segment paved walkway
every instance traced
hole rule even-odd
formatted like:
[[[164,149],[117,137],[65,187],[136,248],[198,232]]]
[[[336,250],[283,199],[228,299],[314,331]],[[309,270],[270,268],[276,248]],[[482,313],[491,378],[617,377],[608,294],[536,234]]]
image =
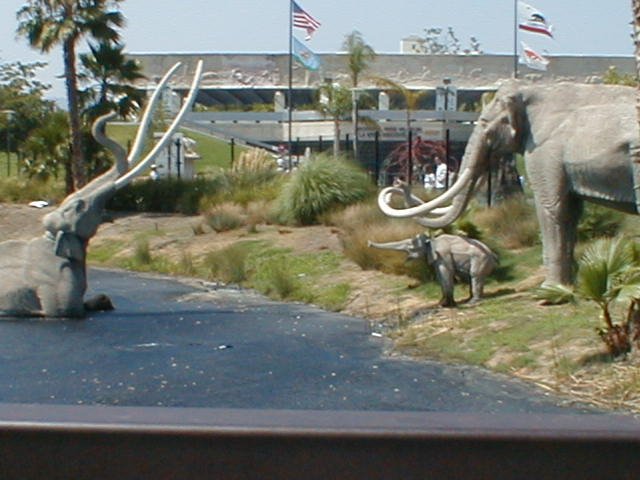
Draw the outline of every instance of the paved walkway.
[[[171,280],[103,270],[91,270],[89,282],[92,291],[108,293],[116,305],[116,311],[97,314],[84,320],[10,320],[0,322],[0,402],[13,403],[84,404],[233,408],[311,409],[467,412],[482,413],[573,413],[588,410],[564,406],[561,402],[523,384],[473,368],[447,366],[433,362],[422,362],[386,357],[387,340],[371,335],[365,320],[325,312],[305,305],[280,304],[250,293],[231,290],[208,291]]]

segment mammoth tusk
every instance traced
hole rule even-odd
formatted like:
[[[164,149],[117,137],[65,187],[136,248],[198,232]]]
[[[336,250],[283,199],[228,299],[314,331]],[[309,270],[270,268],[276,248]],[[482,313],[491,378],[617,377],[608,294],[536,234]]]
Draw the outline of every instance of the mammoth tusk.
[[[383,213],[389,216],[397,218],[406,218],[421,215],[427,215],[431,213],[436,213],[435,209],[452,200],[459,192],[463,190],[471,178],[471,170],[466,168],[452,187],[441,195],[430,201],[417,206],[403,209],[395,209],[388,204],[392,193],[397,193],[397,187],[388,187],[382,190],[378,197],[378,204]],[[444,213],[449,213],[448,207],[445,207]]]
[[[189,93],[182,106],[179,112],[168,129],[146,157],[139,162],[135,167],[122,177],[115,181],[115,187],[118,189],[123,187],[129,183],[147,167],[148,165],[171,140],[173,135],[179,126],[183,118],[191,108],[195,100],[198,90],[202,74],[203,65],[203,61],[199,59],[192,84],[190,88]],[[172,70],[173,72],[179,64],[176,64]],[[146,116],[148,112],[145,112],[145,118]]]
[[[102,127],[106,122],[114,117],[117,113],[113,112],[99,117],[94,123],[92,127],[92,134],[96,141],[112,152],[116,161],[113,167],[106,172],[94,179],[74,194],[74,198],[79,195],[90,195],[94,194],[109,181],[113,181],[124,175],[133,163],[133,159],[138,157],[147,131],[151,122],[151,116],[160,97],[160,93],[172,75],[180,65],[179,61],[167,72],[158,85],[146,107],[141,124],[137,134],[134,146],[131,153],[128,158],[123,148],[116,142],[104,135]]]
[[[125,174],[128,168],[127,155],[125,150],[119,143],[107,137],[104,133],[104,125],[118,115],[115,111],[97,118],[92,127],[92,135],[96,141],[110,151],[113,155],[115,159],[115,164],[110,170],[109,177],[115,170],[118,174],[118,176]]]
[[[402,195],[406,195],[404,191],[401,187],[388,187],[382,191],[380,195],[384,194],[383,201],[388,205],[391,201],[393,194],[397,193]],[[429,215],[443,215],[447,213],[452,206],[448,206],[446,207],[436,207],[425,214]],[[409,206],[420,206],[426,203],[423,200],[416,196],[412,194],[410,198],[413,200],[412,205],[406,205]],[[407,204],[406,199],[404,204]]]
[[[148,102],[140,122],[140,126],[138,130],[129,154],[128,159],[130,167],[141,154],[147,134],[149,128],[152,122],[152,115],[166,85],[171,77],[180,66],[182,62],[177,62],[164,76],[158,84]]]
[[[457,197],[454,202],[443,215],[435,218],[428,218],[424,216],[421,216],[414,219],[416,222],[425,227],[433,229],[446,227],[456,220],[465,209],[470,197],[467,195],[463,198]],[[474,181],[470,187],[470,191],[474,191],[475,183]]]
[[[96,141],[110,151],[115,158],[115,163],[111,168],[91,181],[72,195],[73,199],[79,196],[90,196],[97,193],[99,189],[108,183],[114,181],[116,178],[125,173],[128,167],[125,150],[117,142],[107,137],[103,132],[105,123],[117,115],[114,111],[102,116],[95,120],[92,126],[92,134]]]

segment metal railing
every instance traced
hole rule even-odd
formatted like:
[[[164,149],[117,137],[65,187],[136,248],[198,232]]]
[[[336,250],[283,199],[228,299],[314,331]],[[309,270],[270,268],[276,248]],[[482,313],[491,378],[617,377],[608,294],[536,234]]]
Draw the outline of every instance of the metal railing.
[[[455,413],[258,410],[17,405],[0,405],[0,479],[56,478],[73,479],[131,478],[142,479],[277,479],[495,479],[614,479],[637,478],[640,465],[640,423],[632,417],[611,415],[496,415]]]

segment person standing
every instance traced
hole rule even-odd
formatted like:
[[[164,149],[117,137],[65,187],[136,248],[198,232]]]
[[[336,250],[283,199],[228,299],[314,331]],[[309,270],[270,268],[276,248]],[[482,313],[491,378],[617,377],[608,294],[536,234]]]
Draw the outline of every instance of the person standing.
[[[446,185],[447,179],[447,166],[445,162],[437,155],[434,160],[436,165],[435,174],[435,189],[444,189],[448,186]]]

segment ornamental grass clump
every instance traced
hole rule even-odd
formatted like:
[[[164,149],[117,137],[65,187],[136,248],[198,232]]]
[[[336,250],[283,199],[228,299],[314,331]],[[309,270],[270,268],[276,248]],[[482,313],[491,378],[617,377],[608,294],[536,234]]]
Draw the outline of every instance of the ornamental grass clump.
[[[292,175],[289,180],[284,186],[278,199],[278,203],[281,217],[291,222],[304,225],[317,224],[321,216],[335,209],[347,206],[369,197],[374,193],[375,188],[368,174],[356,165],[343,159],[321,155],[313,158],[304,164],[296,171]]]

